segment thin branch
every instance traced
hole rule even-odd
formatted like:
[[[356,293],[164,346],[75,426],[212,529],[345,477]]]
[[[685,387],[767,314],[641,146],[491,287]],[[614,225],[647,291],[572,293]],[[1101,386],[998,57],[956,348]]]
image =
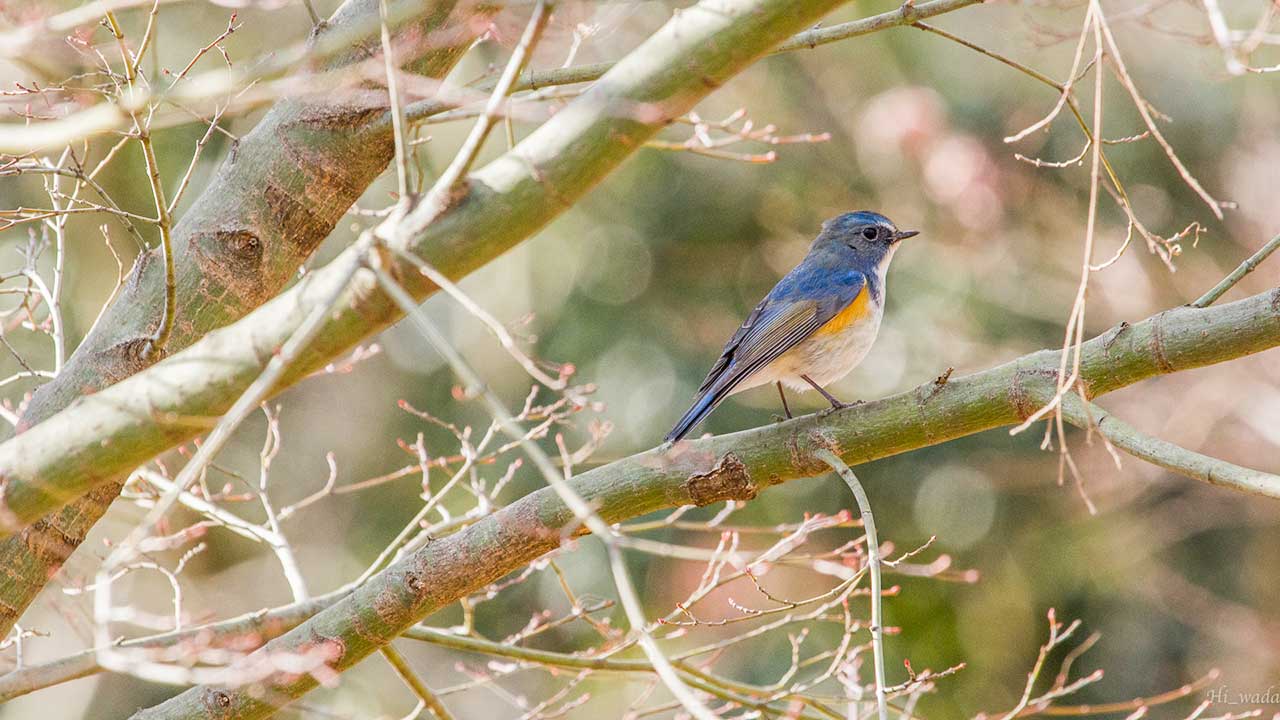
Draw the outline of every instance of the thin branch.
[[[130,110],[137,138],[141,146],[147,169],[147,175],[156,209],[164,272],[164,302],[161,312],[161,319],[144,352],[144,356],[162,355],[172,332],[176,311],[176,273],[172,235],[172,221],[168,204],[166,200],[155,151],[150,132],[149,121],[140,119],[137,112]],[[113,13],[108,10],[106,17],[108,25],[119,46],[126,69],[126,79],[131,93],[136,91],[135,83],[138,79],[137,66],[141,59],[142,52],[135,58],[131,57],[121,28]],[[148,24],[148,38],[152,24]]]
[[[980,4],[985,0],[931,0],[923,3],[905,3],[896,9],[876,15],[823,28],[815,28],[795,35],[770,52],[774,54],[815,49],[823,45],[870,34],[885,29],[910,25],[919,21],[952,12],[976,4]],[[614,67],[615,63],[602,62],[593,64],[525,72],[512,87],[512,92],[549,88],[596,81]],[[407,105],[405,111],[409,121],[420,121],[467,105],[468,100],[448,92],[442,92],[436,97]],[[496,82],[478,85],[478,91],[490,91],[496,86]]]
[[[233,618],[177,631],[120,641],[116,644],[119,649],[148,649],[152,651],[181,645],[198,643],[203,647],[236,646],[248,639],[262,643],[282,634],[349,594],[350,590],[338,590],[303,602],[250,612]],[[0,703],[46,688],[106,671],[97,661],[98,649],[92,648],[57,660],[35,665],[28,665],[0,676]]]
[[[438,720],[454,720],[453,716],[447,709],[440,700],[413,671],[406,660],[392,644],[386,644],[381,649],[381,653],[398,675],[418,698],[422,706],[429,710]]]
[[[1194,307],[1203,308],[1212,304],[1271,255],[1275,251],[1280,248],[1280,235],[1277,235],[1247,259],[1215,286],[1191,304]]]
[[[322,19],[318,14],[313,5],[312,0],[302,0],[313,26],[319,26],[323,21]]]
[[[623,658],[564,653],[530,648],[447,632],[434,628],[419,625],[405,631],[401,637],[429,643],[433,645],[460,651],[484,654],[527,663],[559,668],[631,674],[636,673],[655,674],[656,670],[649,660],[638,658]],[[774,688],[758,686],[739,682],[699,669],[687,662],[674,661],[684,680],[691,685],[718,697],[756,709],[764,709],[772,703],[792,699],[793,693],[779,692]]]
[[[1146,435],[1094,403],[1084,403],[1072,395],[1063,405],[1063,413],[1068,421],[1080,428],[1094,428],[1118,448],[1135,457],[1171,471],[1202,482],[1250,494],[1280,499],[1280,476],[1239,466],[1180,447],[1172,443]]]
[[[387,89],[389,97],[389,111],[392,122],[392,133],[394,140],[398,194],[401,202],[406,202],[409,195],[409,171],[402,102],[397,83],[398,67],[395,62],[390,29],[387,20],[387,0],[379,0],[380,35],[385,67]],[[307,7],[312,16],[313,24],[318,24],[319,20],[308,0]]]
[[[1117,77],[1130,95],[1136,108],[1153,138],[1160,146],[1171,163],[1184,181],[1205,203],[1219,220],[1223,219],[1223,211],[1224,203],[1213,198],[1183,164],[1161,132],[1152,115],[1151,109],[1146,99],[1142,97],[1129,74],[1106,19],[1101,12],[1095,12],[1096,19],[1106,43],[1108,57]]]
[[[1202,0],[1214,38],[1223,53],[1226,67],[1229,74],[1237,76],[1242,75],[1247,71],[1245,65],[1241,62],[1230,36],[1230,31],[1217,0]]]
[[[815,456],[824,462],[843,479],[855,498],[866,535],[867,562],[871,584],[871,628],[877,709],[880,720],[887,720],[887,704],[883,630],[883,596],[881,576],[881,562],[877,532],[869,500],[860,482],[846,463],[830,450],[825,448],[814,452]]]
[[[448,167],[443,171],[424,199],[423,204],[432,217],[437,214],[447,206],[456,186],[469,171],[490,131],[501,116],[501,109],[512,89],[518,76],[522,72],[550,17],[550,8],[547,0],[538,0],[531,17],[501,76],[495,85],[484,110]]]
[[[502,346],[521,366],[530,376],[550,389],[558,391],[563,390],[569,385],[563,369],[560,376],[553,378],[541,369],[536,362],[520,349],[514,338],[504,325],[471,298],[455,283],[444,274],[416,256],[402,251],[396,250],[397,256],[415,266],[422,275],[437,285],[486,326],[494,335]]]

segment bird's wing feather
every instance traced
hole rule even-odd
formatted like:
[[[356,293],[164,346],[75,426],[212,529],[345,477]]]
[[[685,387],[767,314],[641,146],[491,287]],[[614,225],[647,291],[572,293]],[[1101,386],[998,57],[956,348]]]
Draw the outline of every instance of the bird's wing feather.
[[[852,303],[866,289],[866,277],[853,271],[845,277],[846,281],[833,286],[824,286],[822,293],[815,293],[805,287],[801,278],[789,275],[756,307],[727,343],[700,388],[693,404],[667,436],[666,441],[672,442],[683,437],[720,403],[741,381],[786,352],[817,331]]]
[[[759,304],[726,344],[720,356],[699,389],[699,395],[715,385],[722,387],[736,385],[739,381],[780,356],[810,336],[846,308],[865,289],[866,281],[860,273],[850,283],[841,285],[838,292],[831,292],[818,299],[798,297],[799,293],[781,293],[780,297],[772,293]]]

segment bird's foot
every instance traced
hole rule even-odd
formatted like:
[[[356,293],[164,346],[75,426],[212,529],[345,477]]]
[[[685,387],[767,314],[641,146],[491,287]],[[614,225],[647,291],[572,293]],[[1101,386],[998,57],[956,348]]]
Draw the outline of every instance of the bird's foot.
[[[861,400],[857,400],[850,402],[845,402],[837,400],[830,400],[831,406],[820,413],[825,416],[838,411],[841,410],[858,406],[865,404],[865,401]]]

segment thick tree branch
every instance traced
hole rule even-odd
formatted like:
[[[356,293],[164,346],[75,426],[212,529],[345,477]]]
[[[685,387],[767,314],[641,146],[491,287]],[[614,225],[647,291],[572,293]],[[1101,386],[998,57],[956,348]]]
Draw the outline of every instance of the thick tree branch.
[[[1060,352],[1045,350],[985,371],[940,384],[936,381],[890,398],[742,432],[655,449],[584,473],[570,483],[611,524],[668,507],[751,499],[768,486],[829,471],[815,453],[825,448],[851,463],[864,462],[1021,421],[1055,390]],[[573,513],[551,488],[543,488],[453,535],[438,539],[379,573],[348,596],[258,651],[270,653],[330,652],[334,669],[346,669],[430,614],[558,547],[568,529],[582,530]],[[1148,377],[1213,364],[1280,345],[1280,288],[1235,303],[1204,309],[1185,307],[1167,311],[1132,326],[1123,324],[1083,345],[1081,376],[1090,395],[1106,393]],[[287,699],[296,697],[315,685],[313,677],[279,677],[268,687],[197,687],[135,717],[140,718],[253,718],[266,716]]]
[[[176,276],[175,323],[165,352],[181,350],[212,329],[237,320],[278,293],[370,183],[385,169],[393,153],[392,128],[381,120],[386,115],[386,93],[353,90],[348,97],[340,94],[282,99],[249,134],[243,136],[208,185],[172,230]],[[145,352],[162,317],[166,290],[162,265],[155,249],[140,256],[122,290],[55,379],[38,389],[21,420],[20,432],[65,408],[78,397],[102,389],[153,364],[161,354]],[[93,492],[0,544],[0,633],[6,633],[119,493],[121,478],[105,476]],[[402,30],[420,39],[410,69],[438,79],[448,73],[473,37],[464,11],[451,14],[456,0],[428,0],[417,7],[418,19]],[[378,27],[378,0],[348,0],[315,41],[323,47],[329,34],[344,35],[354,26]],[[348,50],[332,63],[358,62],[373,52],[375,45]]]
[[[68,410],[0,446],[0,473],[5,479],[9,518],[21,522],[94,487],[101,477],[111,478],[199,431],[190,419],[222,414],[235,396],[256,379],[275,351],[343,277],[344,257],[244,320],[210,335],[195,346],[122,383],[85,398]],[[1280,345],[1280,294],[1279,290],[1227,305],[1202,309],[1181,306],[1134,325],[1122,324],[1082,347],[1081,378],[1090,398],[1150,376],[1210,364]],[[908,409],[901,400],[864,406],[848,412],[877,412],[856,425],[859,435],[846,460],[856,463],[1023,419],[1043,403],[1036,380],[1054,381],[1059,353],[1043,351],[1009,365],[919,391],[919,402]],[[397,317],[395,303],[376,289],[375,280],[362,272],[303,359],[286,374],[283,384],[297,380],[363,336],[371,324],[379,328]],[[504,215],[507,224],[475,206],[488,204],[475,196],[482,180],[517,167],[502,158],[473,178],[473,195],[436,223],[463,230],[462,216],[509,228],[521,214]],[[748,434],[725,448],[745,463],[743,441],[755,449],[757,435]],[[425,294],[421,275],[405,274],[401,282]],[[516,183],[511,192],[529,194],[536,182]],[[554,143],[537,137],[531,147],[543,150]],[[482,200],[510,201],[511,195],[493,194]],[[761,442],[778,443],[778,438],[761,431]],[[497,228],[480,236],[496,242]],[[556,173],[551,164],[538,164],[546,174]],[[599,122],[617,122],[602,111]],[[568,108],[556,117],[572,118]],[[915,420],[898,416],[909,410]],[[520,172],[509,179],[529,179]],[[386,267],[395,267],[390,253]]]

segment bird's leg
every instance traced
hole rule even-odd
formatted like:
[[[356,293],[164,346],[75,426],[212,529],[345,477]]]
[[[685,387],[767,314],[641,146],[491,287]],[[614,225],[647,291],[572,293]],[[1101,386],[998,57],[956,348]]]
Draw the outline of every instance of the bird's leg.
[[[787,419],[792,419],[793,416],[789,409],[787,401],[782,384],[779,381],[775,383],[777,387],[785,414]]]
[[[815,381],[806,375],[801,374],[800,377],[829,401],[833,409],[842,409],[851,406],[851,403],[844,403],[836,398]]]

